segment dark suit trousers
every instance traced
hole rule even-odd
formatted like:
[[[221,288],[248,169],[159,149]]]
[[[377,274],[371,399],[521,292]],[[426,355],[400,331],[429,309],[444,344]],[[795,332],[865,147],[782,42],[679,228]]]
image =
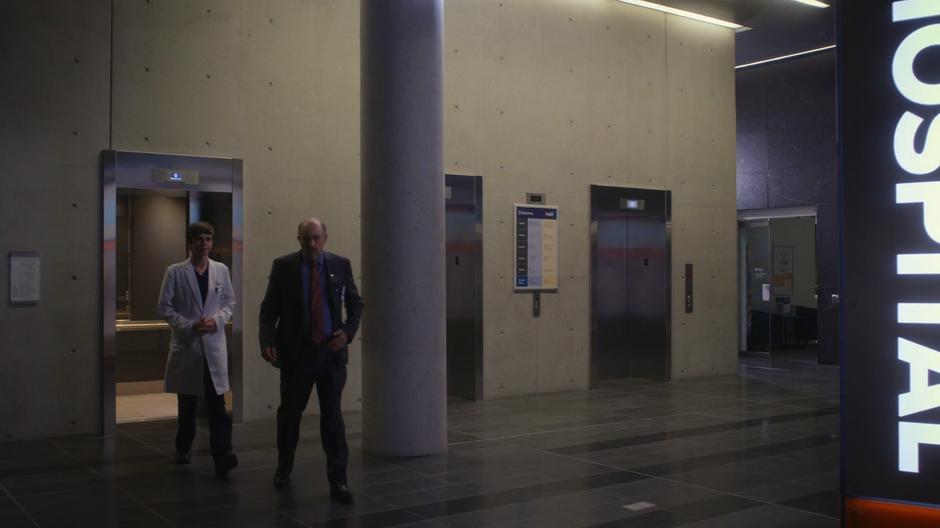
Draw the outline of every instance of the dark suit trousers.
[[[208,415],[210,431],[210,445],[212,456],[218,457],[232,452],[232,424],[226,412],[224,400],[224,395],[217,395],[215,389],[207,363],[205,363],[203,383]],[[178,430],[175,443],[177,452],[189,452],[191,448],[196,432],[196,420],[198,396],[192,395],[178,394]]]
[[[337,361],[335,353],[311,342],[301,350],[293,360],[281,366],[281,402],[277,414],[277,442],[279,454],[279,466],[292,467],[299,436],[301,419],[314,386],[316,385],[320,411],[320,433],[322,446],[327,458],[327,474],[330,484],[343,484],[347,482],[346,469],[348,461],[348,448],[345,436],[345,426],[340,408],[342,391],[345,385],[347,374],[345,364]]]

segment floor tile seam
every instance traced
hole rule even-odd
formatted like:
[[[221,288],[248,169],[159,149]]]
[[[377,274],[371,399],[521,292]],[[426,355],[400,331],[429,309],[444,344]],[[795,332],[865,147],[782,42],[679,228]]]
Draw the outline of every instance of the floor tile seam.
[[[392,511],[402,511],[418,517],[422,521],[427,521],[433,523],[433,519],[424,516],[419,513],[413,511],[409,511],[408,508],[402,508],[382,499],[375,497],[370,497],[371,499],[381,503],[389,507],[389,510],[383,510],[380,512],[373,512],[378,513]],[[410,523],[419,521],[409,521]]]
[[[152,508],[148,506],[121,487],[117,486],[118,490],[136,504],[166,523],[170,526],[175,526],[177,525]],[[70,457],[87,468],[88,470],[102,478],[107,480],[107,477],[96,470],[86,463],[79,459],[66,449],[60,445],[56,444],[56,446]]]
[[[415,491],[420,492],[427,492],[428,488],[423,490],[412,490],[395,493],[388,493],[376,496],[368,495],[369,498],[384,501],[394,505],[389,499],[393,499],[400,496],[410,494]],[[459,484],[450,484],[437,488],[430,488],[432,489],[455,488],[468,494],[458,497],[454,497],[451,499],[444,499],[449,500],[458,499],[473,496],[478,493],[474,490],[464,487]],[[406,506],[396,506],[400,508],[407,507],[417,507],[442,501],[428,498],[427,502],[417,503]]]
[[[694,395],[712,397],[712,398],[729,400],[748,403],[760,404],[783,405],[776,401],[770,400],[758,400],[747,398],[728,396],[710,394],[692,390],[687,391],[676,388],[675,392]],[[789,404],[785,404],[791,406],[804,408],[806,407]]]
[[[224,510],[234,508],[230,503],[225,505],[216,505],[170,512],[166,512],[172,515],[181,515],[208,512],[215,510]],[[170,523],[171,526],[186,526],[185,524],[181,525],[167,519],[125,490],[120,491],[130,498],[134,503],[139,505],[151,512],[157,515],[162,519]],[[257,505],[262,503],[248,497],[247,502]]]
[[[597,492],[596,496],[600,500],[592,505],[582,505],[568,510],[549,513],[544,513],[533,512],[510,521],[500,521],[494,524],[500,526],[508,526],[508,523],[514,523],[520,520],[531,521],[555,518],[561,518],[565,515],[583,508],[594,508],[602,506],[610,506],[622,502],[617,498]],[[551,495],[544,497],[538,497],[526,500],[496,504],[488,507],[426,519],[438,526],[453,526],[453,524],[443,524],[441,519],[449,519],[504,508],[520,508],[525,509],[529,503],[536,502],[540,500],[551,499],[559,495]],[[569,495],[581,493],[588,493],[595,490],[582,490],[564,494]],[[487,523],[488,527],[494,523]]]
[[[743,453],[739,450],[721,452],[711,455],[705,455],[698,457],[694,457],[656,464],[632,468],[630,469],[643,473],[655,474],[650,472],[661,467],[669,466],[675,464],[694,463],[700,460],[703,465],[697,465],[691,469],[678,472],[685,473],[719,467],[725,465],[732,464],[738,461],[752,460],[761,456],[756,453]],[[706,459],[713,458],[717,459],[731,454],[735,454],[737,460],[730,462],[721,462],[712,464],[708,464]]]
[[[168,525],[174,527],[178,525],[137,498],[130,493],[130,492],[119,487],[119,491],[140,507],[154,515]]]
[[[215,499],[232,495],[241,498],[241,495],[231,489],[224,493],[218,494],[208,494],[200,493],[181,498],[161,499],[149,502],[149,506],[154,508],[159,507],[163,510],[163,507],[186,501],[201,501]],[[188,513],[186,512],[202,510],[208,508],[186,508],[184,509],[176,509],[164,511],[164,513],[169,514]],[[130,493],[133,499],[143,502],[142,500]],[[231,506],[230,505],[212,506],[210,508]]]
[[[381,503],[389,508],[386,509],[361,513],[355,515],[324,520],[311,523],[307,523],[283,511],[278,512],[300,523],[304,526],[315,526],[321,524],[331,524],[335,522],[340,522],[351,523],[355,526],[355,521],[376,515],[392,513],[404,513],[419,517],[415,520],[410,520],[402,524],[412,524],[418,522],[429,522],[437,526],[433,519],[424,516],[417,512],[410,510],[411,507],[400,507],[383,500],[377,497],[369,497],[369,499]]]
[[[64,453],[70,458],[83,467],[98,477],[107,480],[106,476],[99,472],[88,464],[77,457],[63,447],[57,444],[55,444],[58,449]]]
[[[706,517],[700,517],[687,513],[681,512],[682,508],[687,508],[703,505],[722,497],[719,496],[661,508],[634,516],[589,525],[588,528],[609,528],[622,525],[629,526],[639,522],[638,526],[649,525],[644,519],[648,520],[663,515],[672,516],[679,520],[681,524],[670,524],[669,526],[679,527],[716,519],[726,515],[742,512],[763,506],[757,501],[746,499],[749,503],[745,506],[734,510],[716,514],[712,514]]]
[[[772,425],[784,424],[801,419],[793,416],[809,411],[803,411],[799,413],[793,413],[789,415],[779,415],[775,417],[759,418],[750,418],[718,424],[680,429],[673,429],[656,433],[650,433],[634,437],[627,437],[562,447],[553,449],[559,450],[594,444],[603,444],[609,442],[615,443],[628,442],[617,447],[630,447],[670,440],[682,439],[754,428],[763,425],[763,421],[768,419],[772,421]],[[681,435],[674,438],[661,438],[662,435],[677,435]]]
[[[512,500],[502,497],[511,493],[518,493],[531,488],[544,486],[550,484],[586,478],[588,477],[577,477],[569,479],[565,479],[553,482],[544,483],[479,493],[470,496],[409,506],[402,509],[433,522],[435,518],[426,518],[411,509],[425,507],[432,505],[465,499],[488,497],[495,503],[487,507],[469,510],[444,516],[457,515],[488,510],[503,507],[523,504],[534,501],[546,499],[571,493],[596,490],[613,484],[608,484],[587,490],[567,491],[561,491],[524,500]],[[631,473],[630,471],[619,469],[612,469],[611,473]],[[643,478],[629,481],[634,482],[647,479]]]
[[[49,470],[50,466],[31,467],[23,468],[13,471],[0,471],[0,479],[8,479],[28,476],[47,475],[64,472],[79,470],[85,468],[81,465],[72,463],[72,464],[56,466],[51,466],[55,469]]]
[[[781,463],[792,464],[796,462],[805,462],[809,463],[809,461],[803,461],[802,459],[794,458],[789,458],[785,456],[781,456],[776,454],[770,455],[763,455],[776,460]],[[837,465],[836,470],[840,469],[840,465]],[[817,464],[813,463],[811,464],[814,466]],[[832,469],[828,469],[824,471],[829,471]]]
[[[408,481],[397,481],[393,482],[380,484],[362,484],[362,489],[363,493],[372,498],[376,498],[380,496],[391,495],[390,493],[377,493],[373,490],[377,487],[385,487],[386,485],[401,484]],[[430,477],[437,481],[435,484],[419,485],[416,487],[409,488],[409,492],[419,492],[436,489],[447,487],[450,483],[441,479]]]
[[[546,451],[547,453],[580,462],[601,467],[608,469],[612,471],[633,471],[625,468],[619,467],[614,466],[601,462],[578,457],[573,455],[568,455],[552,453]]]
[[[694,483],[682,481],[664,476],[653,475],[633,470],[626,470],[622,468],[616,468],[609,466],[604,466],[619,471],[626,471],[642,475],[650,479],[657,479],[681,485],[688,486],[723,495],[728,495],[747,500],[758,502],[767,505],[772,505],[781,507],[804,513],[816,515],[828,519],[834,518],[825,515],[800,509],[785,505],[746,496],[737,493],[720,490]],[[584,461],[586,460],[576,458],[566,455],[558,455]]]
[[[450,445],[459,445],[473,443],[483,441],[503,441],[531,436],[569,432],[584,430],[597,427],[601,427],[613,425],[625,425],[638,420],[649,420],[647,418],[625,420],[608,422],[597,424],[587,424],[573,427],[541,431],[536,431],[512,435],[503,436],[494,438],[485,438],[478,440],[459,442]],[[456,429],[452,429],[456,432],[463,434],[471,434]],[[521,444],[510,443],[509,445],[517,446]]]
[[[32,523],[35,527],[40,528],[40,524],[36,520],[9,491],[0,481],[0,488],[3,492]]]
[[[56,495],[67,494],[82,490],[84,488],[72,488],[70,489],[64,489],[34,493],[20,494],[18,498],[27,499],[35,499],[41,497],[52,496]],[[109,481],[106,479],[102,479],[101,482],[106,483]]]
[[[169,454],[137,438],[129,437],[136,442],[166,459],[168,463],[171,459]],[[57,445],[57,447],[66,453],[71,458],[103,478],[108,479],[108,477],[99,473],[89,465],[76,457],[70,452],[63,447]],[[206,476],[210,474],[209,472],[202,471],[191,466],[189,466],[190,471]],[[136,497],[132,496],[126,491],[119,486],[117,487],[124,493],[128,494],[133,500],[137,501]]]
[[[172,459],[169,453],[163,451],[155,446],[149,444],[138,438],[131,437],[134,441],[140,444],[146,448],[151,450],[167,460],[168,462]],[[191,471],[204,476],[209,476],[211,472],[199,470],[192,466],[189,466],[190,471]]]
[[[658,478],[683,485],[690,486],[725,495],[728,495],[768,505],[776,506],[802,513],[816,516],[828,519],[837,519],[837,518],[814,512],[797,508],[779,503],[742,495],[738,493],[714,489],[709,487],[693,483],[667,478],[669,477],[651,477]]]

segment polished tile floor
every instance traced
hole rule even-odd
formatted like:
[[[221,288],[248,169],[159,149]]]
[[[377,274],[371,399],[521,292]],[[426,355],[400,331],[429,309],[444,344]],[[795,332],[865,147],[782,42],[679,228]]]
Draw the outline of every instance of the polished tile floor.
[[[350,484],[357,496],[354,506],[330,504],[315,419],[306,419],[292,485],[280,490],[270,485],[276,459],[273,421],[236,425],[234,440],[241,464],[226,482],[213,478],[205,430],[201,428],[191,467],[172,465],[173,421],[122,424],[116,437],[76,437],[0,445],[0,527],[73,526],[201,526],[290,527],[294,526],[521,527],[837,527],[839,511],[839,447],[838,368],[752,357],[742,360],[737,376],[659,383],[637,380],[610,381],[597,390],[477,402],[451,401],[449,412],[450,446],[446,454],[405,460],[389,460],[362,455],[359,414],[346,416],[351,447]]]
[[[175,395],[163,393],[154,394],[149,393],[145,394],[122,395],[116,397],[116,418],[118,423],[136,422],[150,420],[169,418],[175,418],[177,413],[177,399]]]

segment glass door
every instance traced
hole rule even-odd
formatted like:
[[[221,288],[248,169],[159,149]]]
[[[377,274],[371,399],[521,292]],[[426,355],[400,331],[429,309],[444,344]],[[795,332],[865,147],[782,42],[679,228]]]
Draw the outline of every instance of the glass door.
[[[816,347],[817,339],[817,283],[815,229],[815,216],[802,216],[769,220],[770,270],[771,296],[771,347],[775,358],[816,363],[818,359]]]
[[[771,272],[772,260],[770,238],[770,222],[765,220],[742,223],[738,231],[742,239],[741,247],[744,254],[743,287],[741,298],[742,325],[744,329],[745,341],[742,349],[747,352],[769,353],[772,348],[772,317],[774,309]]]

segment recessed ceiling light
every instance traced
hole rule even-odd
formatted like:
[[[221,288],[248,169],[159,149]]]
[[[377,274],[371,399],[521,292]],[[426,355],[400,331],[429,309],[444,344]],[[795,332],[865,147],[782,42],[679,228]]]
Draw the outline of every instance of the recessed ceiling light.
[[[795,1],[804,4],[820,8],[826,8],[830,7],[829,4],[820,1],[814,0],[793,0]]]
[[[621,2],[651,9],[712,24],[731,29],[738,30],[746,29],[744,26],[731,22],[696,13],[654,3],[643,0],[618,0]]]

